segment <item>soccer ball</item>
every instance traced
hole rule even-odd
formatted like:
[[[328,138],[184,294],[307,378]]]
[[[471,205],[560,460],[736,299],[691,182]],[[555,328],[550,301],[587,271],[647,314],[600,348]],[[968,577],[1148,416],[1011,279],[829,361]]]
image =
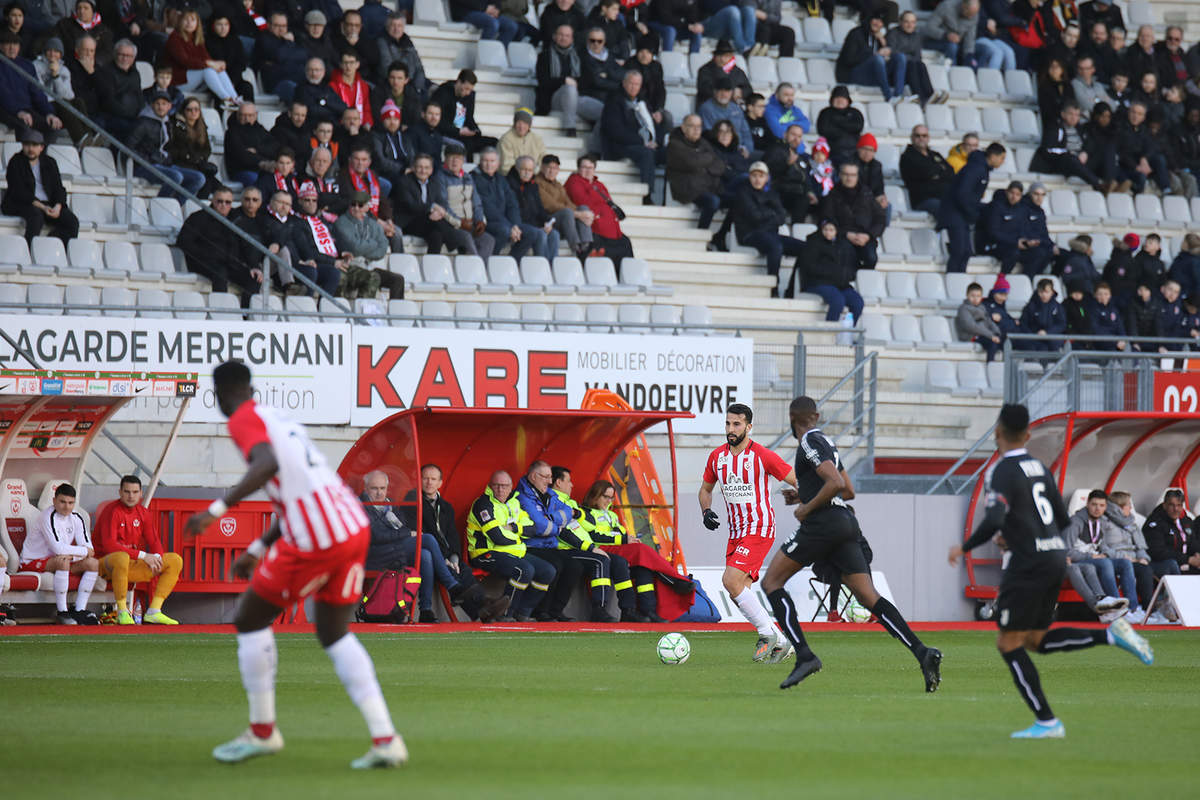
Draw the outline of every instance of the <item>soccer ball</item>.
[[[845,615],[847,619],[855,623],[864,623],[869,622],[872,615],[872,612],[861,604],[855,597],[846,608]]]
[[[678,665],[687,661],[690,655],[690,645],[687,639],[680,633],[668,633],[661,637],[657,644],[657,651],[660,659],[664,664],[673,665]]]

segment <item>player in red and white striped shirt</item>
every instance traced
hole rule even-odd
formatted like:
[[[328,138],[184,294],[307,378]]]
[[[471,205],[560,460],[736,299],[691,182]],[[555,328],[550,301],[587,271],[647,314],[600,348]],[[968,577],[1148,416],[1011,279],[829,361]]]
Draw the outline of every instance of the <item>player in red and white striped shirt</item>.
[[[728,512],[729,538],[723,582],[724,588],[759,633],[753,659],[759,662],[779,663],[790,655],[793,649],[753,593],[753,584],[757,581],[762,564],[775,539],[775,524],[770,495],[771,478],[785,481],[793,487],[797,486],[795,471],[780,456],[749,439],[754,412],[747,406],[736,402],[727,409],[725,428],[727,443],[712,452],[707,461],[698,497],[705,525],[711,531],[721,526],[718,516],[711,508],[714,486],[720,482]]]
[[[238,662],[250,705],[250,729],[237,738],[213,749],[215,759],[233,763],[282,750],[284,740],[275,725],[274,683],[277,654],[271,623],[285,608],[313,594],[316,607],[316,633],[353,702],[364,716],[373,741],[367,754],[351,763],[356,768],[397,766],[408,760],[405,744],[394,728],[369,655],[347,626],[362,590],[363,566],[370,538],[368,520],[359,500],[331,468],[300,425],[274,409],[258,406],[253,398],[249,368],[235,360],[216,367],[213,375],[218,405],[229,420],[230,435],[250,466],[242,480],[206,510],[188,520],[187,533],[198,536],[235,504],[262,488],[275,506],[276,522],[235,561],[234,573],[244,578],[252,573],[251,584],[241,598],[234,622],[238,632]]]

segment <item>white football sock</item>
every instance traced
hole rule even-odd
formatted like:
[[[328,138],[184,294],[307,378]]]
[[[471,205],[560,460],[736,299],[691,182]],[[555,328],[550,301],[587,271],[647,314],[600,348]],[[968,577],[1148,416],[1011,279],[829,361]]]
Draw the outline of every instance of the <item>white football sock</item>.
[[[82,574],[77,590],[75,606],[75,610],[80,611],[86,610],[87,605],[89,598],[98,577],[98,572],[94,571],[87,571]]]
[[[11,585],[11,579],[5,568],[0,568],[0,594],[8,591]]]
[[[251,724],[273,724],[275,720],[275,696],[274,687],[277,663],[277,652],[273,631],[269,627],[258,631],[237,634],[238,661],[244,687],[247,693],[249,704],[249,719]]]
[[[325,649],[334,664],[335,670],[351,699],[361,712],[367,724],[372,739],[386,739],[395,735],[395,730],[377,679],[372,660],[365,649],[353,634],[349,633]]]
[[[754,625],[758,633],[763,636],[770,636],[776,633],[776,629],[770,616],[755,596],[752,588],[748,588],[733,599],[746,618]]]
[[[53,574],[53,588],[57,609],[60,613],[68,611],[67,596],[69,585],[69,570],[56,570]]]

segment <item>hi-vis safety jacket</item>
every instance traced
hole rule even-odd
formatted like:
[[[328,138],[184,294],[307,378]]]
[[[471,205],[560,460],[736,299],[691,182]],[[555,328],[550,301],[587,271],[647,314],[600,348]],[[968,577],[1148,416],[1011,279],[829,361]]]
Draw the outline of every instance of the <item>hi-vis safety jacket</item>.
[[[583,515],[579,520],[579,524],[590,540],[600,545],[619,545],[637,542],[622,529],[617,514],[610,510],[591,509],[583,509]]]
[[[489,487],[472,505],[467,522],[468,544],[468,556],[473,559],[479,555],[490,551],[507,553],[519,558],[526,554],[526,546],[521,535],[522,528],[528,524],[528,517],[521,508],[515,494],[505,503],[500,502]]]
[[[578,549],[588,551],[595,549],[596,545],[580,524],[584,512],[572,498],[559,490],[553,488],[554,495],[570,509],[573,515],[572,519],[562,526],[558,533],[557,549],[563,550]]]

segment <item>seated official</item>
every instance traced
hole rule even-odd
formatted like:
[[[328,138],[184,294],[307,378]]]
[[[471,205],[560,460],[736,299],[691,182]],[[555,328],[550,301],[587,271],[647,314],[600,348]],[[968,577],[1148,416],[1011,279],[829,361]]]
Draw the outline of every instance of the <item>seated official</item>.
[[[21,571],[48,572],[53,573],[53,588],[57,610],[57,623],[67,625],[99,625],[97,617],[87,609],[88,600],[97,580],[99,566],[83,516],[76,511],[76,490],[69,484],[63,482],[55,491],[52,507],[42,512],[31,534],[26,538],[22,551]],[[71,574],[80,575],[74,610],[68,612],[67,597]]]
[[[570,621],[564,612],[570,597],[570,590],[574,582],[566,577],[588,571],[590,575],[592,622],[613,622],[617,621],[605,610],[612,585],[609,557],[580,535],[573,509],[561,500],[550,488],[553,478],[552,466],[540,459],[533,463],[517,488],[518,501],[523,512],[529,517],[530,523],[522,532],[526,546],[539,557],[556,566],[561,580],[550,598],[543,617]]]
[[[161,608],[177,582],[182,568],[182,559],[178,553],[164,552],[154,515],[142,504],[142,485],[138,476],[128,475],[121,478],[118,500],[105,507],[94,524],[94,541],[100,576],[108,582],[114,594],[119,625],[131,625],[135,622],[127,606],[127,594],[130,583],[156,581],[149,606],[142,621],[148,624],[177,625],[177,621],[167,616]]]
[[[496,471],[491,477],[484,493],[472,504],[467,523],[468,555],[472,565],[508,581],[500,598],[488,604],[487,613],[504,614],[498,621],[533,622],[533,611],[546,595],[557,574],[554,565],[527,550],[521,532],[528,517],[523,512],[516,496],[512,494],[513,485],[511,477],[505,471]]]
[[[371,539],[364,567],[369,570],[397,569],[416,562],[416,535],[398,516],[388,496],[388,477],[382,470],[375,470],[364,476],[365,489],[362,498],[370,523]],[[449,591],[452,601],[460,605],[473,619],[478,618],[482,602],[482,591],[477,583],[464,584],[460,582],[456,574],[450,571],[436,537],[422,535],[421,540],[420,571],[421,581],[418,597],[420,611],[419,622],[435,624],[438,620],[433,608],[433,585],[435,580]]]
[[[1156,576],[1187,574],[1200,574],[1200,542],[1197,538],[1195,522],[1188,516],[1183,500],[1183,492],[1178,489],[1168,489],[1163,500],[1151,513],[1142,527],[1151,566]]]
[[[453,507],[440,493],[443,482],[443,472],[437,464],[429,463],[421,467],[421,529],[423,536],[435,536],[445,558],[446,565],[457,577],[460,583],[467,585],[477,583],[471,569],[464,569],[465,564],[461,556],[462,548]],[[406,505],[402,508],[401,515],[407,525],[414,530],[417,526],[416,490],[410,490],[405,496]]]

